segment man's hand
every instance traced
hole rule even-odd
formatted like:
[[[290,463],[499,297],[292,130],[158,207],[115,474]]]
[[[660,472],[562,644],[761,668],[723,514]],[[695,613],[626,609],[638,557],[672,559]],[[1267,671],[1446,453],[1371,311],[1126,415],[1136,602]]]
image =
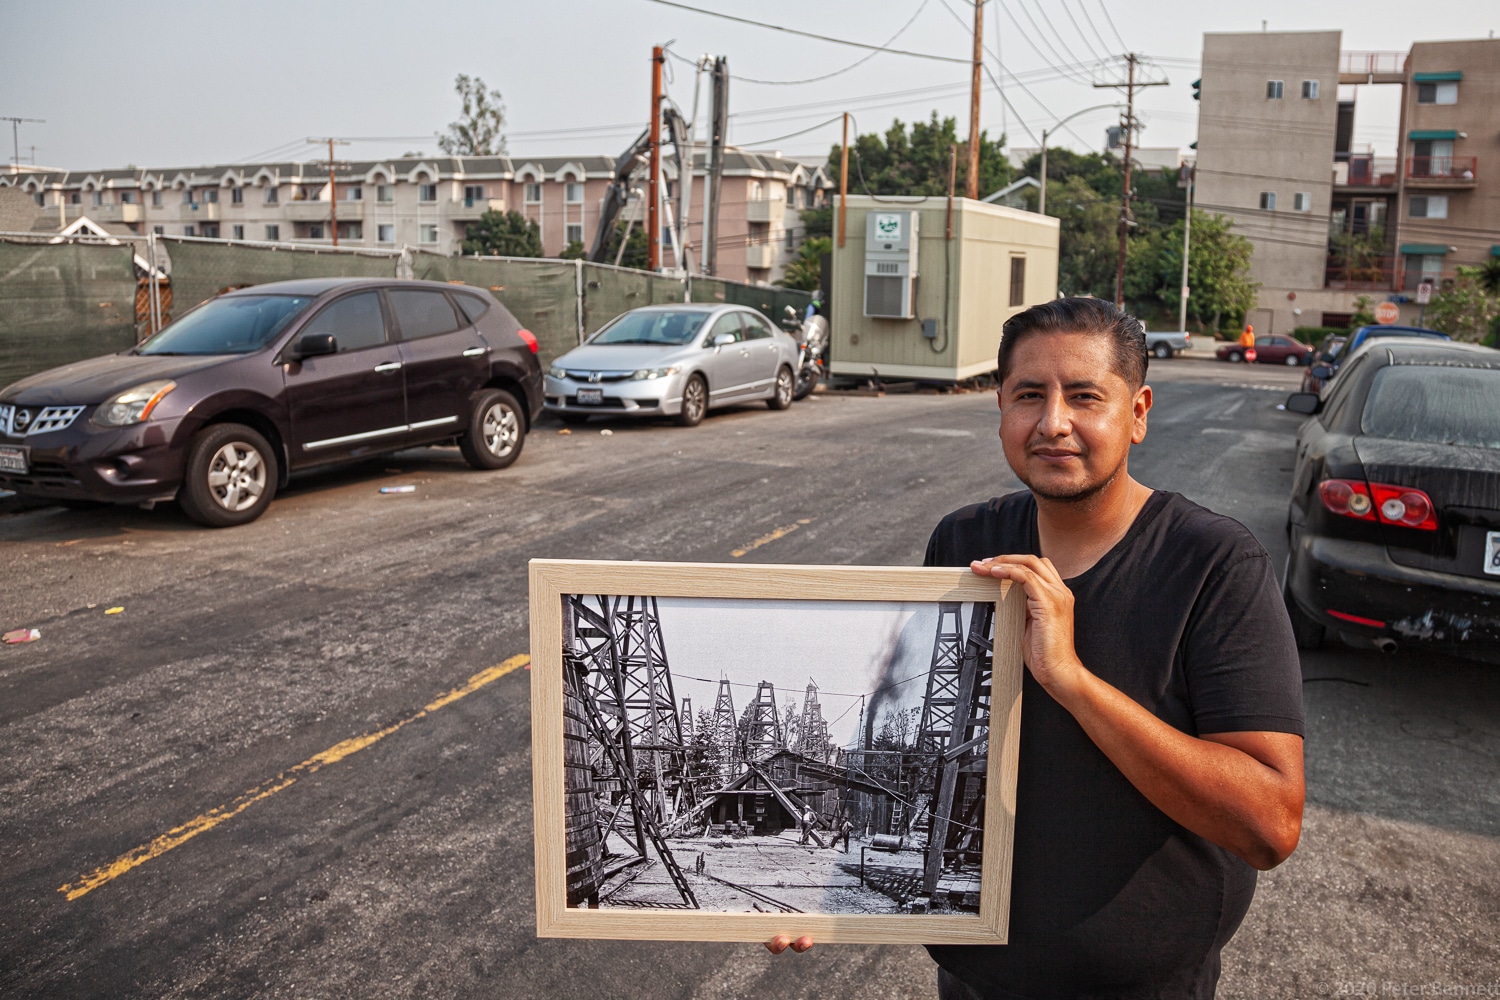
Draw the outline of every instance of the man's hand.
[[[777,935],[765,943],[765,947],[773,954],[780,954],[789,947],[796,953],[801,953],[810,949],[813,945],[813,939],[809,936],[803,936],[794,940],[790,935]]]
[[[978,575],[1010,580],[1022,587],[1026,595],[1026,620],[1023,644],[1025,663],[1041,686],[1056,697],[1058,688],[1075,684],[1086,670],[1076,655],[1074,644],[1074,597],[1049,559],[1030,555],[1003,555],[971,563],[972,571]]]

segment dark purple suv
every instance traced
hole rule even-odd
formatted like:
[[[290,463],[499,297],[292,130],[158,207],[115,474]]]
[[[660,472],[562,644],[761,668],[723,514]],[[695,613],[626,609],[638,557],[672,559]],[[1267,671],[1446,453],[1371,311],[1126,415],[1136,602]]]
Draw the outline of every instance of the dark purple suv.
[[[470,466],[501,469],[516,460],[543,399],[536,338],[486,291],[431,282],[331,278],[276,282],[233,291],[199,306],[132,350],[59,367],[19,381],[0,392],[0,487],[30,497],[146,504],[175,498],[191,517],[212,527],[242,524],[259,516],[292,472],[415,446],[456,440]]]

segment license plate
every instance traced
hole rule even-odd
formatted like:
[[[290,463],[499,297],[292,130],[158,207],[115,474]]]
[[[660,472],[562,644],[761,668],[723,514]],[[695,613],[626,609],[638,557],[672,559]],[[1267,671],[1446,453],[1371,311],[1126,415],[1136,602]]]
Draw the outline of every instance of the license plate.
[[[1486,540],[1485,557],[1483,568],[1486,574],[1500,576],[1500,531],[1488,531]]]
[[[576,398],[576,403],[583,405],[598,405],[603,403],[603,388],[589,388],[581,387],[577,389]]]
[[[23,447],[0,447],[0,471],[11,472],[25,474],[29,471],[28,462],[28,450]]]

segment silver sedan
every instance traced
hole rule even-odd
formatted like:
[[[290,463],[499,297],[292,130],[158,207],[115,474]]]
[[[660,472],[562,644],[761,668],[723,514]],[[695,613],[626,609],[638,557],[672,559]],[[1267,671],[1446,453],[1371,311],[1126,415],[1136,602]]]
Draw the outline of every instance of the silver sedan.
[[[581,422],[594,415],[673,415],[682,426],[697,426],[709,408],[765,399],[772,409],[784,409],[791,405],[799,356],[797,342],[754,309],[738,306],[678,304],[643,307],[621,314],[578,347],[556,359],[545,373],[545,407],[569,423]]]

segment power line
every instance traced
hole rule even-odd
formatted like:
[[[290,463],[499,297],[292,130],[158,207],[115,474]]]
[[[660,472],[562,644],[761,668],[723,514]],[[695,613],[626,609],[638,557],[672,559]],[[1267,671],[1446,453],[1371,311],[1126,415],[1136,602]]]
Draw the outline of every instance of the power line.
[[[1064,12],[1067,16],[1092,56],[1101,60],[1105,58],[1095,49],[1067,4],[1066,0],[1061,0],[1060,4]],[[1107,55],[1108,51],[1106,46],[1105,53]]]
[[[1051,20],[1044,7],[1038,0],[1035,4],[1044,21],[1056,37],[1059,44],[1069,57],[1077,61],[1079,57],[1071,48]],[[1026,0],[1016,0],[1024,8]]]
[[[970,65],[971,60],[959,58],[874,45],[815,33],[696,7],[670,0],[646,0],[653,3],[735,22],[840,45],[935,61]]]
[[[1064,57],[1051,43],[1032,15],[1023,0],[1017,0],[1017,4],[1036,32],[1041,41],[1053,55],[1058,64],[1068,64],[1070,57],[1077,62],[1076,56]],[[1030,38],[1015,19],[1011,16],[1013,22],[1021,32],[1024,38],[1030,43]],[[1049,59],[1033,43],[1033,49],[1045,60]],[[1073,77],[1075,82],[1089,82],[1076,73]],[[1004,0],[997,0],[1001,7],[1009,14],[1009,8],[1005,5]]]
[[[800,80],[791,80],[783,81],[755,79],[732,74],[732,79],[739,82],[762,85],[791,86],[823,81],[846,73],[868,62],[881,52],[888,49],[891,44],[909,29],[931,0],[922,0],[917,9],[907,21],[889,38],[881,45],[879,50],[873,51],[850,65],[826,74]],[[670,53],[676,58],[686,60],[674,53]]]
[[[1115,37],[1119,42],[1122,49],[1128,50],[1130,48],[1119,32],[1112,19],[1105,4],[1105,0],[1098,0],[1101,10]]]
[[[1078,0],[1079,9],[1083,14],[1086,21],[1100,43],[1101,50],[1107,53],[1110,51],[1110,46],[1105,40],[1102,34],[1098,30],[1093,18],[1089,14],[1085,0]]]

